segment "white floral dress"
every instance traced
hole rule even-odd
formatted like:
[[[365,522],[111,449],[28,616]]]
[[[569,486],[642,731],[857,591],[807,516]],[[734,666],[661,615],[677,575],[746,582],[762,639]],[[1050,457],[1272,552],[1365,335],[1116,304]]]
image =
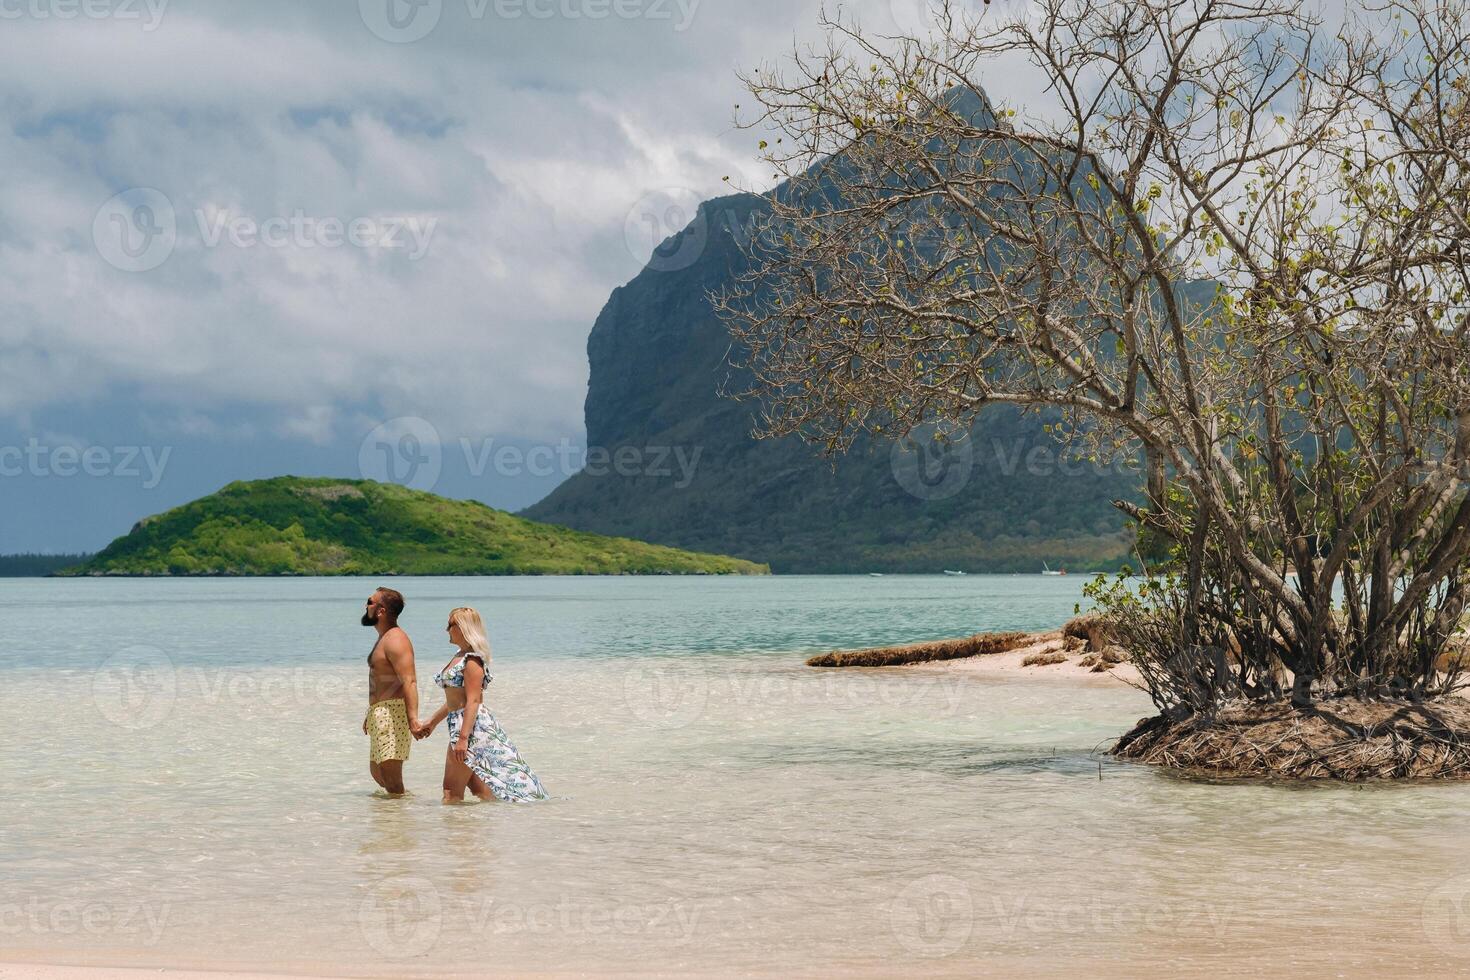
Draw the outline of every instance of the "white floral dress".
[[[520,756],[516,748],[482,699],[469,736],[466,764],[491,790],[497,799],[507,802],[529,802],[549,797],[539,779]],[[465,657],[460,655],[435,677],[435,682],[441,689],[465,687]],[[464,709],[449,712],[447,718],[451,745],[457,744],[464,721]],[[482,691],[488,688],[492,678],[487,669],[482,684]]]

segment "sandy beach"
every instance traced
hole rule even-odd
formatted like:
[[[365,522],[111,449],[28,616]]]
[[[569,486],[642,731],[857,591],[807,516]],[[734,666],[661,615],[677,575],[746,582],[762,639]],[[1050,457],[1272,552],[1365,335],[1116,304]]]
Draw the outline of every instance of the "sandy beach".
[[[1004,652],[963,658],[901,665],[896,670],[951,673],[980,677],[1024,677],[1059,681],[1064,683],[1109,685],[1124,684],[1136,685],[1142,683],[1137,669],[1125,662],[1106,666],[1101,671],[1085,663],[1089,652],[1058,629],[1029,635],[1022,645]],[[1058,656],[1065,656],[1065,661],[1044,662]]]
[[[0,967],[0,980],[70,980],[75,977],[81,980],[142,980],[146,977],[173,980],[307,980],[308,974],[283,974],[221,971],[207,971],[89,966],[47,965],[16,963],[2,963]]]
[[[413,970],[406,973],[384,965],[383,970],[352,974],[299,972],[267,973],[248,971],[93,966],[39,965],[19,963],[0,963],[0,980],[206,980],[356,980],[375,977],[486,977],[486,969]],[[925,974],[942,978],[976,977],[1011,977],[1021,973],[1046,980],[1075,976],[1075,967],[1038,965],[1032,960],[996,956],[977,961],[927,962]],[[734,975],[756,980],[784,980],[792,974],[788,971],[731,972],[650,969],[637,971],[559,972],[494,971],[491,975],[510,975],[538,980],[569,980],[594,976],[606,980],[644,980],[648,978],[686,978],[690,980],[715,980]],[[814,967],[801,969],[802,976],[840,980],[877,980],[895,975],[888,965],[876,962],[870,966]],[[1126,973],[1111,971],[1107,963],[1097,962],[1088,965],[1089,975],[1102,978],[1131,976]]]

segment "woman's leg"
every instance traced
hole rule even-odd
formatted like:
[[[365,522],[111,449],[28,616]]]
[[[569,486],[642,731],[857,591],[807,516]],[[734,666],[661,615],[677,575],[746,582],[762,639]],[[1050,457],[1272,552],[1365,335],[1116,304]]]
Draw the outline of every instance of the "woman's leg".
[[[483,802],[496,802],[497,799],[490,788],[479,776],[472,773],[468,786],[470,792]]]
[[[472,770],[466,765],[457,761],[453,756],[452,751],[447,750],[443,786],[443,802],[447,804],[463,802],[464,792],[470,780],[474,778]]]

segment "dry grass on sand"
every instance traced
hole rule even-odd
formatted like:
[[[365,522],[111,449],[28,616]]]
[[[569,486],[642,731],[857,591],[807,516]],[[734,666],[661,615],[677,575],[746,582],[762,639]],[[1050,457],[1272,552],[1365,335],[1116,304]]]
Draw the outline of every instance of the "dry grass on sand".
[[[1470,701],[1457,697],[1417,704],[1400,701],[1332,700],[1299,710],[1286,703],[1228,705],[1209,719],[1197,716],[1170,724],[1161,716],[1144,719],[1113,749],[1116,756],[1197,774],[1214,776],[1354,780],[1402,778],[1470,778]]]
[[[834,651],[810,658],[806,663],[813,667],[879,667],[949,660],[1002,653],[1023,644],[1028,638],[1028,634],[1017,632],[1002,633],[982,633],[958,639],[926,642],[898,646],[846,651]]]

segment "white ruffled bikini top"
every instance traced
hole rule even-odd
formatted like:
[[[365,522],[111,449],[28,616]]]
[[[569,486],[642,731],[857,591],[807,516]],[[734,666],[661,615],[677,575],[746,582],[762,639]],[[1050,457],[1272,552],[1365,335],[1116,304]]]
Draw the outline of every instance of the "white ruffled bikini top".
[[[483,657],[479,654],[473,652],[467,655],[459,654],[442,670],[434,678],[436,685],[441,688],[463,688],[465,684],[464,675],[466,657],[473,657],[481,662],[482,667],[486,667]],[[491,673],[486,669],[483,676],[482,690],[488,687],[492,679]]]

